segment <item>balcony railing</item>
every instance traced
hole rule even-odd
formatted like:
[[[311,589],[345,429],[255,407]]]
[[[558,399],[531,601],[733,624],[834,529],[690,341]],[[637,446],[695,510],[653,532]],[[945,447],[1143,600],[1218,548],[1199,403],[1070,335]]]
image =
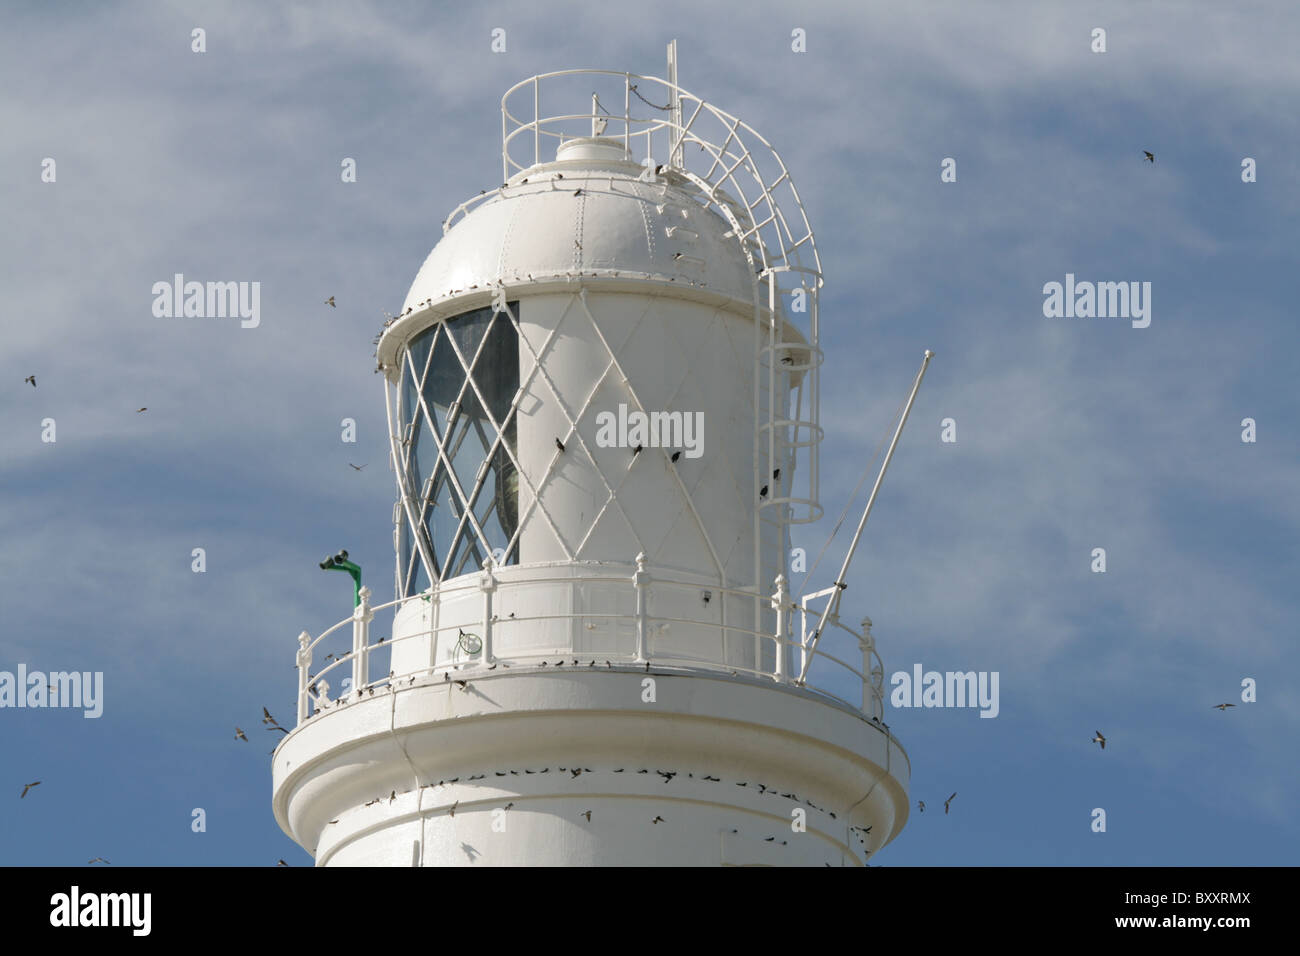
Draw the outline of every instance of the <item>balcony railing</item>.
[[[803,604],[795,602],[782,575],[777,578],[773,594],[760,596],[751,590],[705,585],[712,595],[768,602],[776,621],[774,634],[732,624],[650,614],[648,592],[653,585],[656,596],[682,589],[681,608],[700,594],[701,582],[673,579],[671,572],[651,570],[640,554],[631,575],[571,575],[499,579],[490,564],[476,577],[482,597],[482,613],[471,634],[464,619],[452,624],[419,628],[398,638],[370,636],[375,612],[393,608],[395,623],[400,610],[414,602],[437,601],[429,592],[372,607],[370,588],[363,587],[354,614],[313,638],[306,631],[299,635],[297,720],[299,724],[318,714],[381,691],[392,692],[421,678],[469,681],[499,667],[524,669],[591,654],[563,647],[535,653],[504,652],[495,639],[500,628],[559,621],[627,623],[636,629],[633,653],[617,655],[601,650],[599,659],[577,663],[581,669],[656,670],[774,681],[831,700],[883,726],[883,668],[867,618],[859,632],[832,618],[827,621],[828,634],[815,645],[808,627],[820,618],[820,611],[805,603],[824,595],[810,595]],[[593,584],[629,589],[634,600],[632,614],[617,614],[605,609],[579,609],[563,614],[512,614],[504,620],[498,611],[505,606],[522,606],[507,600],[513,589],[527,587],[535,595],[538,584],[563,586]],[[723,660],[688,658],[656,644],[656,636],[673,623],[722,631]],[[435,663],[389,673],[375,680],[369,674],[373,655],[412,640],[432,644],[431,653],[414,655]],[[831,652],[834,642],[825,639],[836,635],[856,640],[859,662],[852,664]],[[726,651],[730,640],[753,640],[753,665],[734,662]],[[338,646],[351,623],[351,643],[317,661],[315,656],[329,643]],[[347,692],[331,699],[331,677]],[[799,619],[799,637],[789,634],[796,614]],[[809,674],[804,682],[797,681],[800,672]]]

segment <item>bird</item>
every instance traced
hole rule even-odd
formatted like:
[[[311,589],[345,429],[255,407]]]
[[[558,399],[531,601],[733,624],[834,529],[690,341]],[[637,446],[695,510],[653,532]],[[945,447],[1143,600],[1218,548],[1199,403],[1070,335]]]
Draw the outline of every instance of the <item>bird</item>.
[[[760,499],[764,498],[767,496],[769,488],[768,485],[764,485],[760,490],[759,495]]]
[[[1213,709],[1218,709],[1223,711],[1230,707],[1235,707],[1235,704],[1231,703],[1223,703],[1218,705],[1214,705]]]
[[[671,455],[670,460],[674,463],[678,462],[682,454],[682,451],[678,450]]]
[[[945,814],[949,814],[949,807],[952,801],[958,793],[954,792],[945,802]]]
[[[656,771],[657,774],[664,777],[665,783],[670,782],[672,778],[676,776],[677,772]]]
[[[281,726],[277,724],[273,726],[269,726],[265,728],[268,731],[275,731],[277,730],[287,735],[289,731]]]
[[[24,379],[24,383],[31,383],[34,389],[36,386],[35,376],[31,375]]]
[[[457,799],[449,809],[449,817],[454,818],[456,809],[458,806],[459,801]]]
[[[278,859],[277,867],[282,866],[286,867],[290,865],[282,859]]]
[[[349,461],[348,465],[358,472],[364,469],[368,464],[368,463],[358,466],[350,462]]]
[[[236,738],[247,742],[247,738],[245,734],[237,725],[236,730]]]
[[[1144,150],[1144,155],[1146,160],[1154,164],[1155,159],[1154,155],[1149,151]]]
[[[262,723],[276,724],[279,722],[270,714],[268,709],[264,706],[263,709],[264,716],[262,719]]]
[[[576,196],[580,196],[582,193],[582,189],[580,188],[574,191],[573,195]]]
[[[147,407],[141,407],[136,410],[136,413],[142,413],[146,411],[147,411]]]
[[[37,781],[32,783],[31,783],[24,786],[20,799],[25,798],[29,790],[30,790],[41,783],[41,781]]]
[[[1099,730],[1097,731],[1095,737],[1090,741],[1099,743],[1102,750],[1105,750],[1106,739]]]
[[[111,865],[110,861],[108,861],[101,857],[97,857],[88,861],[88,865],[92,865],[96,863],[103,863],[107,865]]]
[[[657,815],[652,821],[653,824],[657,824],[664,821],[663,817]]]
[[[773,472],[773,480],[779,480],[781,472],[781,468],[776,468]]]
[[[563,443],[557,436],[555,439],[555,444],[558,450],[562,453],[565,451],[565,447]]]
[[[390,804],[395,801],[396,793],[395,789],[391,792],[390,797]]]
[[[925,810],[925,801],[918,801],[918,810],[923,813]]]
[[[588,823],[591,819],[592,812],[591,810],[586,810],[579,813],[580,816],[584,816]]]
[[[336,824],[340,821],[337,819],[329,821],[328,821],[327,825],[331,825]]]
[[[335,297],[331,295],[324,303],[332,307],[336,307],[335,301]]]
[[[507,804],[506,804],[504,808],[503,809],[507,811],[513,808],[514,804],[515,803],[511,802]]]
[[[643,449],[643,444],[638,444],[633,451],[633,456],[640,454]]]

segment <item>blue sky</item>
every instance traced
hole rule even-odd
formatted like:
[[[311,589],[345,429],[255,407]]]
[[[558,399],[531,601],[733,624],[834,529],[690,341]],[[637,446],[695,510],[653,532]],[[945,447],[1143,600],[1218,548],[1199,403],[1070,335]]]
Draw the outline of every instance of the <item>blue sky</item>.
[[[787,161],[816,231],[824,270],[823,499],[829,517],[794,540],[817,553],[929,347],[937,352],[853,569],[844,617],[872,616],[885,668],[999,671],[1000,716],[950,709],[895,711],[886,717],[912,758],[912,795],[930,804],[876,860],[889,864],[1255,865],[1295,863],[1300,845],[1297,534],[1300,527],[1295,314],[1300,10],[1292,4],[1140,3],[665,3],[622,9],[561,3],[475,5],[226,3],[8,4],[0,31],[0,269],[6,295],[0,363],[0,667],[104,671],[105,715],[94,721],[68,710],[0,710],[0,863],[215,865],[310,861],[274,824],[262,706],[291,721],[296,634],[319,631],[350,613],[347,578],[318,571],[321,556],[346,546],[381,600],[390,600],[392,480],[371,341],[386,311],[395,311],[454,205],[499,182],[500,96],[514,82],[543,71],[584,67],[662,74],[664,44],[678,37],[682,85],[762,131]],[[150,288],[175,274],[262,282],[262,324],[154,318]],[[1152,283],[1152,323],[1044,317],[1042,286],[1065,278]],[[858,514],[855,509],[822,566],[828,582]],[[358,420],[358,445],[339,443],[341,418]],[[342,157],[358,159],[358,183],[338,182]],[[507,53],[489,52],[491,28],[507,29]],[[1107,548],[1107,573],[1089,572],[1092,548]],[[1239,702],[1244,677],[1258,680],[1258,703]],[[957,443],[939,442],[942,418],[957,419]],[[207,549],[207,573],[190,572],[191,548]],[[193,27],[206,29],[208,53],[189,52]],[[942,158],[957,159],[957,183],[940,183]],[[1092,28],[1107,29],[1107,53],[1090,52]],[[1107,809],[1107,833],[1090,832],[1092,808]],[[1257,420],[1258,442],[1240,441],[1242,418]],[[807,30],[807,53],[789,51],[794,27]],[[1241,182],[1242,158],[1257,160],[1258,182]],[[40,182],[43,158],[57,160],[57,183]],[[206,809],[207,833],[190,832],[194,807]],[[40,441],[45,417],[57,421],[57,443]],[[952,814],[934,811],[955,790]]]

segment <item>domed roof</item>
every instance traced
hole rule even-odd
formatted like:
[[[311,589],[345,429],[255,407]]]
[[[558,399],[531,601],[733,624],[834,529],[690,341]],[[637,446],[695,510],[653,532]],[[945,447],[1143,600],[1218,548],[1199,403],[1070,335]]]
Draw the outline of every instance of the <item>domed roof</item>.
[[[415,312],[471,290],[582,277],[651,281],[713,293],[752,308],[754,274],[726,220],[713,209],[704,208],[702,194],[689,180],[671,171],[651,172],[631,159],[620,140],[592,137],[568,141],[559,148],[556,161],[525,169],[458,219],[429,255],[412,284],[402,309]]]

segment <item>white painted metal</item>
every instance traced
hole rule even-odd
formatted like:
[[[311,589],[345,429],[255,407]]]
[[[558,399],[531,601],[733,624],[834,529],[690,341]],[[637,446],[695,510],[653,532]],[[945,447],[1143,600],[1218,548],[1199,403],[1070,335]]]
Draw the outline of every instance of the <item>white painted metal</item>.
[[[899,832],[907,819],[908,758],[883,723],[883,673],[867,621],[859,634],[828,614],[821,629],[841,635],[840,645],[808,641],[808,601],[793,601],[784,574],[790,522],[816,518],[820,268],[812,235],[785,165],[753,129],[676,86],[676,49],[669,47],[669,81],[623,73],[572,71],[533,77],[502,98],[504,185],[458,207],[379,342],[397,480],[398,600],[372,607],[367,587],[352,617],[315,637],[299,637],[299,724],[275,752],[273,805],[281,827],[325,865],[616,864],[859,864]],[[620,410],[703,415],[702,455],[673,457],[672,447],[607,447],[598,440],[597,415]],[[517,346],[518,384],[511,395],[488,395],[480,360],[497,329]],[[490,526],[476,501],[508,471],[512,521]],[[463,468],[459,426],[472,406],[485,451],[478,470]],[[542,116],[540,104],[561,102],[551,87],[570,81],[569,103],[591,102],[591,113]],[[479,567],[452,566],[448,555],[462,539],[488,556]],[[432,366],[439,355],[438,398],[403,379]],[[452,334],[479,308],[489,331],[476,342]],[[533,101],[532,119],[514,118],[516,92]],[[375,612],[392,613],[391,631],[373,637]],[[518,163],[510,150],[532,140],[532,163]],[[623,116],[604,110],[622,92]],[[543,141],[556,145],[554,160],[540,156]]]

